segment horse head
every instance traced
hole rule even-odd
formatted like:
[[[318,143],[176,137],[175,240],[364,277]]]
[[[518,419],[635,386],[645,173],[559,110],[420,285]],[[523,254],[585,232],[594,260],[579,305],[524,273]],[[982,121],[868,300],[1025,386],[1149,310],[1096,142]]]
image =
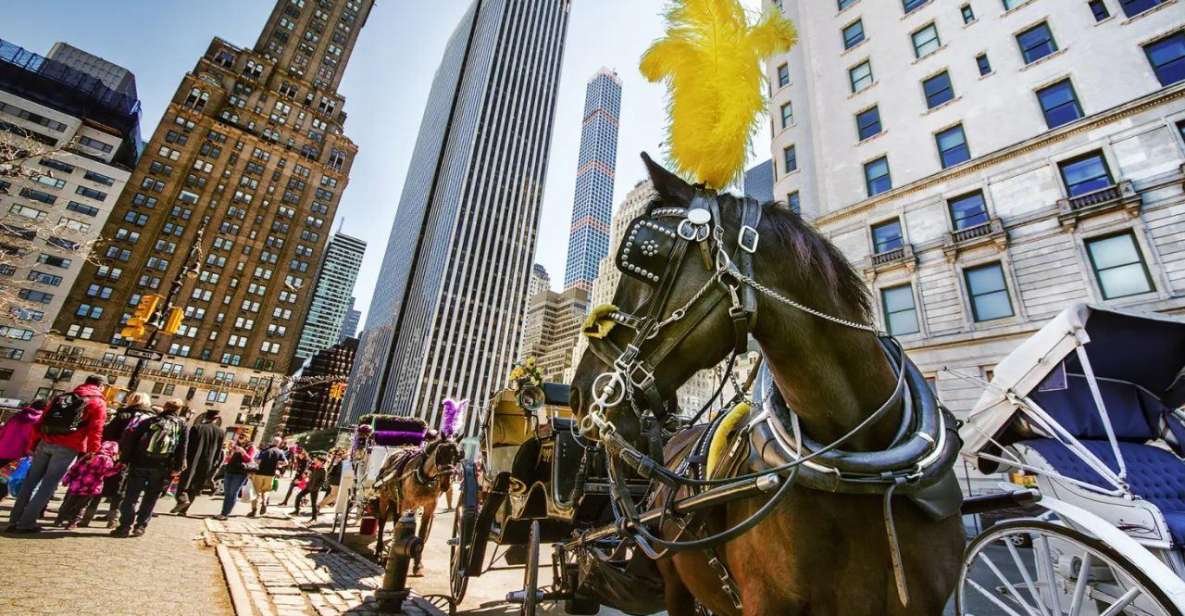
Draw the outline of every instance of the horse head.
[[[828,326],[806,312],[791,309],[770,293],[843,319],[866,321],[870,303],[864,285],[840,252],[782,204],[765,204],[691,185],[642,154],[657,196],[628,227],[614,260],[622,275],[614,293],[612,306],[595,308],[584,331],[591,339],[573,377],[571,406],[581,419],[583,432],[595,437],[609,425],[629,442],[638,443],[646,410],[662,421],[671,412],[678,388],[700,370],[716,366],[733,351],[744,351],[750,334],[769,356],[771,346],[784,355],[807,356],[819,333],[833,334],[838,342],[847,342],[849,333],[818,329]],[[873,346],[876,338],[862,331]]]

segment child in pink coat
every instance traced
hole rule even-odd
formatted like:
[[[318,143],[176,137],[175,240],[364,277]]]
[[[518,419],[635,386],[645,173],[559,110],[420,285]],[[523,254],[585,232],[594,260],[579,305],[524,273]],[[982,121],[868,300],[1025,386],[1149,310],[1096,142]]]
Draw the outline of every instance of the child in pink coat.
[[[56,521],[57,525],[63,525],[68,529],[76,528],[86,508],[92,500],[101,497],[105,479],[119,473],[124,465],[118,462],[119,450],[118,442],[106,441],[101,444],[99,451],[85,455],[74,463],[63,478],[63,484],[67,486],[67,494],[59,511]]]

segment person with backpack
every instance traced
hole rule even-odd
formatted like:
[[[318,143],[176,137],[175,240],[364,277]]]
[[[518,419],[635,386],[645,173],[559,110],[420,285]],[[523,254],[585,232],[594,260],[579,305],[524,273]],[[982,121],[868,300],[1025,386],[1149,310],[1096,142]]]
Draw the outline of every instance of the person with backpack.
[[[37,400],[8,419],[0,430],[0,469],[15,461],[25,457],[30,451],[36,429],[36,425],[46,406],[46,400]],[[0,501],[8,495],[7,483],[0,483]]]
[[[266,514],[268,501],[268,495],[273,489],[277,481],[276,477],[279,470],[287,465],[287,458],[281,447],[283,439],[277,436],[257,454],[256,459],[257,465],[255,471],[250,475],[255,494],[252,504],[252,508],[249,517],[253,517],[257,514],[262,515]]]
[[[224,467],[224,498],[221,513],[215,517],[219,520],[226,520],[233,510],[241,489],[248,479],[248,475],[255,470],[254,458],[255,453],[250,436],[246,431],[241,431],[236,433],[233,443],[228,444]]]
[[[127,397],[124,405],[116,411],[104,427],[102,441],[121,442],[125,432],[133,428],[140,422],[154,414],[151,404],[151,398],[148,393],[134,392]],[[108,477],[104,482],[101,497],[107,501],[109,508],[106,514],[106,528],[112,529],[118,526],[120,506],[124,497],[127,469],[121,466],[120,472]],[[96,516],[99,499],[94,499],[87,508],[83,520],[87,525]]]
[[[156,502],[167,487],[172,478],[184,470],[187,450],[188,428],[179,415],[184,402],[175,399],[167,401],[159,414],[142,420],[135,428],[125,432],[120,448],[122,459],[129,466],[125,496],[121,505],[119,525],[110,534],[115,537],[142,536],[146,531],[146,526],[151,519]]]
[[[10,515],[7,532],[34,533],[42,531],[37,521],[72,463],[79,455],[99,451],[107,407],[102,388],[106,381],[102,375],[92,375],[72,391],[54,397],[40,417],[34,435],[34,451],[30,468]]]

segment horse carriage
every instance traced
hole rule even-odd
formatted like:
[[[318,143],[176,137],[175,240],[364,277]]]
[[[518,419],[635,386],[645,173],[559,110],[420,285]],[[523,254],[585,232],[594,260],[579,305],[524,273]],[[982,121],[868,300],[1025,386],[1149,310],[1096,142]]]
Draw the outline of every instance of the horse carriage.
[[[489,571],[510,567],[524,568],[523,590],[508,594],[508,601],[519,604],[521,614],[534,615],[540,602],[563,600],[569,614],[596,614],[600,602],[580,590],[578,555],[558,547],[551,559],[553,584],[541,590],[538,574],[541,561],[541,545],[568,540],[578,531],[611,521],[603,453],[578,439],[566,384],[544,383],[502,390],[492,398],[482,420],[480,436],[481,452],[477,460],[463,462],[461,492],[450,545],[450,580],[454,603],[463,600],[469,579]],[[646,489],[646,482],[633,481],[632,489],[640,496]],[[494,554],[486,554],[489,542],[495,544]]]
[[[964,442],[963,455],[986,472],[1009,472],[1023,483],[1035,478],[1034,516],[996,523],[969,542],[956,596],[961,613],[1047,614],[1094,615],[1102,614],[1179,615],[1185,611],[1185,456],[1185,322],[1178,319],[1131,313],[1080,304],[1067,308],[998,364],[993,377],[960,432]],[[1016,485],[1004,484],[1004,490],[1023,490]]]

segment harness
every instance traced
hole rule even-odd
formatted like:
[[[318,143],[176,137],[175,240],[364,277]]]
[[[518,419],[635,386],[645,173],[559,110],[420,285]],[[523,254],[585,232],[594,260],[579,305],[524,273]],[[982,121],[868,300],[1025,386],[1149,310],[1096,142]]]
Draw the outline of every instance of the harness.
[[[611,369],[595,377],[590,391],[594,397],[578,427],[587,436],[595,433],[607,451],[610,488],[619,534],[629,537],[649,556],[656,559],[672,551],[705,550],[724,591],[739,609],[739,594],[715,547],[753,528],[770,513],[796,482],[807,488],[836,492],[883,495],[886,532],[901,604],[908,605],[908,591],[890,503],[894,493],[925,501],[936,492],[949,496],[953,487],[955,505],[933,506],[928,512],[943,518],[957,511],[961,494],[951,472],[959,446],[954,420],[938,403],[932,391],[896,341],[870,325],[841,319],[801,304],[755,281],[751,262],[757,249],[762,209],[755,200],[744,198],[734,251],[729,252],[717,198],[699,190],[686,208],[652,206],[646,215],[631,223],[615,260],[620,271],[651,286],[654,292],[635,315],[613,307],[595,309],[585,329],[590,351]],[[898,379],[892,395],[882,405],[848,433],[824,446],[803,434],[796,415],[788,409],[766,373],[766,395],[759,412],[752,412],[729,452],[730,471],[739,466],[741,443],[749,442],[752,474],[703,473],[703,459],[723,412],[674,472],[624,439],[604,412],[627,401],[640,421],[647,412],[662,422],[669,414],[654,370],[726,300],[734,339],[730,362],[747,349],[749,334],[756,320],[758,291],[776,301],[832,323],[876,334]],[[622,463],[670,488],[673,497],[681,487],[701,492],[763,477],[778,480],[772,497],[745,521],[722,532],[692,540],[662,540],[642,523],[620,467]],[[889,449],[879,452],[848,452],[839,447],[900,406],[903,420]],[[672,297],[686,259],[697,247],[710,276],[685,304],[671,310]],[[607,336],[615,325],[633,330],[632,340],[622,348]],[[741,390],[727,408],[747,402]]]

